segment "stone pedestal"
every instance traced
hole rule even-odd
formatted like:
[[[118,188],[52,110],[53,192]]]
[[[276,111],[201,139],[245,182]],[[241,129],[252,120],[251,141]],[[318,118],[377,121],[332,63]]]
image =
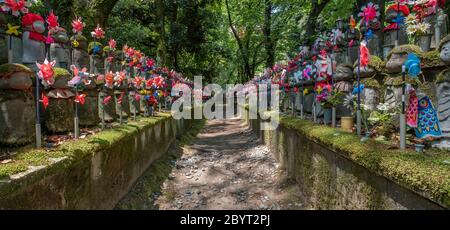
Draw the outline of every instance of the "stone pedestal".
[[[123,119],[127,119],[131,114],[130,109],[130,104],[129,100],[128,91],[127,90],[121,91],[117,90],[116,92],[115,90],[115,101],[116,111],[117,117],[119,117],[121,113]],[[122,97],[122,103],[119,103],[119,98]]]
[[[114,91],[113,90],[105,89],[106,90],[102,90],[99,94],[99,116],[100,120],[101,120],[103,116],[103,111],[104,113],[105,122],[106,122],[110,123],[117,119],[116,108]],[[111,96],[111,99],[108,104],[104,105],[102,103],[104,98],[108,97]],[[104,110],[102,110],[102,107],[104,107]]]
[[[70,59],[70,50],[67,45],[65,45],[58,43],[54,43],[50,45],[50,59],[56,61],[56,67],[60,67],[62,68],[69,69]]]
[[[63,98],[56,98],[49,95],[53,91],[50,91],[48,95],[50,101],[48,106],[45,111],[46,120],[45,125],[49,132],[54,133],[62,133],[72,131],[74,127],[74,106],[73,97]]]
[[[99,113],[98,100],[99,96],[99,92],[95,89],[90,89],[82,92],[82,93],[86,94],[85,103],[84,105],[79,105],[78,108],[80,122],[80,126],[86,127],[90,127],[98,125],[101,121],[98,115]]]

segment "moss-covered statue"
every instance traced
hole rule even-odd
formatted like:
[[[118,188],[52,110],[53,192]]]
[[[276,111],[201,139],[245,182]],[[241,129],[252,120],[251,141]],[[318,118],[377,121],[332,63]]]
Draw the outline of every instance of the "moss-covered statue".
[[[50,59],[56,61],[56,66],[63,68],[68,69],[70,60],[69,38],[65,29],[59,26],[58,17],[51,12],[47,18],[47,20],[49,31],[49,36],[51,42],[50,49]]]
[[[447,65],[450,65],[450,35],[447,35],[447,36],[443,38],[441,42],[439,47],[440,57],[441,61]]]
[[[346,94],[347,94],[351,93],[354,78],[353,73],[353,68],[351,65],[347,64],[342,64],[338,66],[337,67],[335,73],[333,77],[334,81],[334,85],[335,89]],[[344,106],[339,104],[336,108],[338,118],[339,117],[346,117],[351,115],[351,111]]]
[[[441,127],[443,140],[439,141],[437,144],[438,147],[446,148],[450,148],[450,94],[447,92],[450,92],[450,69],[446,69],[439,74],[435,83],[436,85],[436,93],[440,96],[436,98],[437,102],[437,111]]]
[[[99,125],[100,121],[98,114],[98,95],[99,95],[95,81],[90,76],[86,68],[80,69],[73,65],[71,67],[74,77],[69,83],[71,87],[78,91],[78,95],[84,95],[82,99],[82,104],[79,100],[78,110],[79,122],[80,126],[85,127],[89,127]]]
[[[91,73],[95,75],[99,75],[104,73],[105,70],[104,67],[103,48],[101,43],[97,42],[90,42],[88,48],[88,53],[90,56],[90,61],[89,68]]]
[[[88,49],[88,42],[86,37],[82,35],[82,32],[85,26],[86,25],[82,22],[81,18],[75,18],[72,22],[72,31],[73,31],[75,35],[71,37],[72,49],[72,63],[77,69],[89,68],[89,55],[87,51]]]
[[[30,13],[25,15],[22,19],[22,25],[24,32],[23,31],[22,42],[23,51],[22,58],[22,62],[33,70],[37,71],[36,62],[41,63],[45,61],[45,47],[46,37],[42,34],[46,31],[44,19],[39,15]]]
[[[130,115],[130,104],[128,92],[128,82],[125,70],[121,72],[117,72],[115,78],[114,89],[116,110],[117,116],[122,118],[123,119],[127,119]]]
[[[384,63],[378,56],[370,55],[368,65],[360,67],[360,75],[361,83],[364,87],[361,93],[361,99],[362,103],[372,111],[376,109],[377,106],[380,102],[380,93],[381,86],[376,78],[379,78],[382,71],[384,67]],[[354,65],[354,73],[356,77],[358,70],[358,64],[357,61]]]
[[[22,65],[16,64],[5,64],[0,66],[0,146],[19,146],[28,144],[33,142],[35,132],[34,128],[35,122],[35,105],[31,89],[32,85],[32,78],[34,74],[32,70]]]
[[[99,118],[103,121],[107,122],[108,123],[112,122],[117,119],[115,100],[114,87],[115,77],[111,70],[110,72],[106,73],[105,78],[97,81],[97,86],[101,89],[99,95],[98,105],[99,109]]]
[[[60,133],[67,132],[73,130],[74,124],[74,98],[75,94],[71,90],[68,83],[71,79],[71,74],[65,69],[56,67],[54,70],[55,83],[48,89],[47,89],[45,93],[49,100],[49,104],[45,110],[46,119],[45,124],[49,132],[54,133]]]

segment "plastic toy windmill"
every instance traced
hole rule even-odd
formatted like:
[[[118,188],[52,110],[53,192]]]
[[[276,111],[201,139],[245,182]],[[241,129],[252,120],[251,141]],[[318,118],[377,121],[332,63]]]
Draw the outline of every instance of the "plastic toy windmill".
[[[101,39],[105,38],[105,34],[104,30],[99,26],[101,25],[97,25],[97,26],[91,34],[92,37],[97,40],[101,40]]]
[[[55,81],[54,76],[54,72],[53,67],[55,66],[56,62],[54,61],[50,62],[46,59],[43,64],[37,63],[36,64],[39,69],[38,76],[42,81],[43,85],[47,87],[48,86],[53,85]]]
[[[1,7],[2,11],[7,12],[11,11],[11,14],[14,16],[18,16],[21,14],[19,13],[26,14],[29,12],[29,11],[27,7],[29,7],[33,4],[31,2],[23,0],[4,0],[4,2],[2,3],[6,4]]]
[[[76,34],[82,34],[83,29],[84,31],[85,26],[86,26],[84,22],[82,22],[82,18],[81,17],[77,17],[72,21],[71,26],[72,24],[72,31]]]
[[[379,7],[378,5],[373,3],[374,2],[369,2],[365,7],[364,5],[361,9],[361,12],[357,15],[362,18],[363,22],[367,25],[372,22],[374,23],[378,22],[378,17],[380,17]]]

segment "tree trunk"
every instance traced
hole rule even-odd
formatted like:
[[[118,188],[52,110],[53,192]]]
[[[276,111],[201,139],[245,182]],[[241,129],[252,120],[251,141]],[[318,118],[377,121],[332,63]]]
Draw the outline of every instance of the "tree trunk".
[[[248,50],[245,48],[243,43],[237,32],[236,28],[234,26],[232,19],[228,0],[225,0],[228,18],[229,25],[232,31],[238,45],[239,49],[242,59],[245,78],[247,80],[252,78],[252,72],[249,60]]]
[[[272,15],[272,11],[273,5],[271,0],[265,0],[265,11],[264,30],[263,28],[264,34],[264,41],[267,58],[266,61],[266,67],[269,68],[273,67],[275,63],[275,48],[274,41],[272,37],[272,20],[271,22]]]
[[[319,4],[318,0],[311,0],[312,7],[307,20],[305,31],[305,38],[303,39],[306,45],[309,45],[312,41],[313,36],[316,34],[316,30],[318,18],[325,7],[330,1],[331,0],[322,0],[320,4]]]
[[[165,66],[166,66],[167,62],[167,46],[166,42],[165,23],[165,5],[164,0],[155,0],[156,12],[157,20],[158,20],[156,24],[156,30],[159,35],[158,42],[157,54],[159,58],[160,62],[159,64]]]

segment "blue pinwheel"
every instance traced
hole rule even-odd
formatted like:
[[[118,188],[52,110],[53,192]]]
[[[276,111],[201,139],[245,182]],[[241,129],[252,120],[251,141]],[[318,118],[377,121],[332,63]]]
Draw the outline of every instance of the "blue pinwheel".
[[[398,16],[392,21],[397,24],[399,28],[405,23],[405,17],[400,14],[396,15]]]
[[[365,87],[365,86],[364,84],[360,84],[360,85],[359,89],[356,85],[354,88],[352,94],[355,95],[359,93],[363,93],[362,92]]]
[[[374,35],[373,31],[371,30],[373,29],[369,29],[366,33],[365,36],[367,41],[372,39]]]
[[[407,58],[406,63],[405,61],[405,66],[409,76],[413,77],[417,77],[421,72],[421,63],[420,59],[416,54],[412,53],[410,53]]]

